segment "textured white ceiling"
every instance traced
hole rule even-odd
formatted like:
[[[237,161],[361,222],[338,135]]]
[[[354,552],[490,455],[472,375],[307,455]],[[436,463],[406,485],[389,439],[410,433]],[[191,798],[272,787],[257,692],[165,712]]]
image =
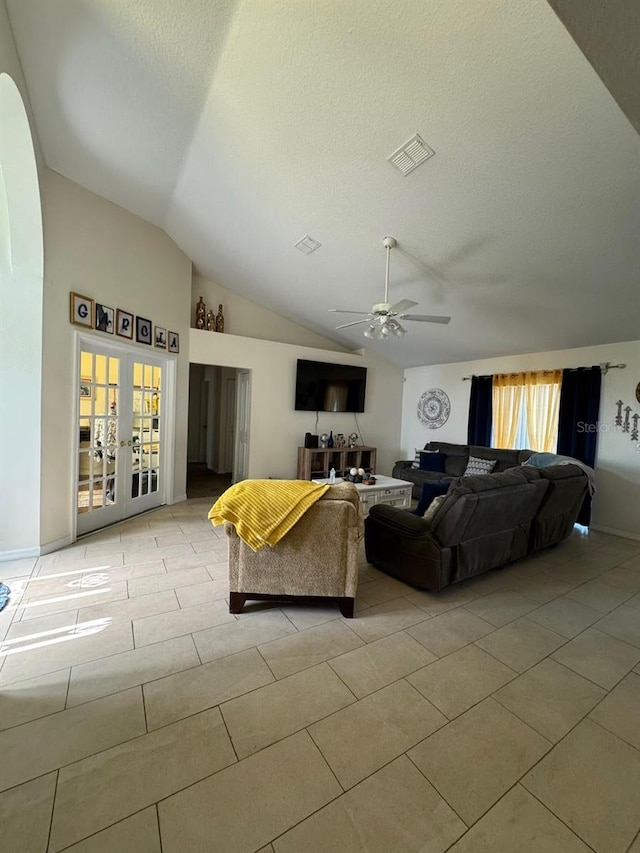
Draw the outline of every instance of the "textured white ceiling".
[[[349,347],[369,346],[399,365],[410,366],[635,339],[640,329],[640,139],[545,0],[407,0],[393,4],[379,0],[311,0],[296,2],[169,0],[7,0],[47,164],[68,177],[165,228],[206,277]],[[383,297],[385,258],[381,240],[387,233],[397,238],[402,249],[391,256],[391,298],[417,300],[419,313],[450,313],[450,326],[411,324],[406,338],[385,343],[366,342],[359,327],[336,334],[330,307],[366,309]],[[385,159],[417,131],[436,152],[436,156],[404,178]],[[313,256],[302,255],[292,244],[306,232],[324,244]]]

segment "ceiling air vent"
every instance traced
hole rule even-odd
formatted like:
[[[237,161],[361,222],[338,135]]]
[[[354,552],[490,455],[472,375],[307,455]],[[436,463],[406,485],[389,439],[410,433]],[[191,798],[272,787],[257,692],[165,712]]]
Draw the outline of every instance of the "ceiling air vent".
[[[421,164],[436,154],[423,140],[418,133],[416,134],[393,153],[387,160],[398,169],[402,174],[407,175]]]
[[[308,256],[320,247],[321,243],[317,241],[308,235],[305,235],[293,245]]]

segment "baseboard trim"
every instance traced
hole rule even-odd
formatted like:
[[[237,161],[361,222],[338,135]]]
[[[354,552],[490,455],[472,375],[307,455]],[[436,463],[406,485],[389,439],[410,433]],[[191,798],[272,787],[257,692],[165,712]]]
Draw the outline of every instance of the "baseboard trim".
[[[56,551],[73,543],[74,539],[71,534],[70,534],[62,538],[42,545],[40,549],[40,555],[44,555]]]
[[[35,547],[0,552],[0,562],[5,562],[24,559],[28,559],[41,556],[58,550],[72,543],[72,538],[70,535],[57,540]]]
[[[590,525],[590,529],[596,531],[605,533],[636,541],[640,541],[640,534],[599,525]]]
[[[0,552],[0,562],[5,562],[32,558],[40,556],[40,548],[25,548],[23,549],[19,549]]]
[[[185,494],[177,496],[176,496],[168,503],[171,505],[182,502],[187,500],[187,495],[185,492]]]

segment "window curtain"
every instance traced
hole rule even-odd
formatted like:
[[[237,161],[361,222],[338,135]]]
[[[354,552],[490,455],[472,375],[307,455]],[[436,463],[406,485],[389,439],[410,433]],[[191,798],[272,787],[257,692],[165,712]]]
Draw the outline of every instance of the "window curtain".
[[[557,452],[562,455],[572,456],[593,468],[595,464],[597,437],[597,427],[600,401],[601,383],[601,369],[598,365],[589,368],[563,369],[559,409],[559,420]],[[577,519],[578,523],[586,526],[590,523],[591,499],[588,495]]]
[[[472,376],[469,412],[467,444],[490,447],[492,431],[492,400],[493,376]]]
[[[532,449],[539,452],[555,452],[557,443],[560,393],[562,378],[562,370],[525,372],[525,397],[528,446]]]
[[[516,438],[524,391],[524,374],[520,373],[494,375],[492,388],[493,424],[493,447],[509,449],[516,447]]]

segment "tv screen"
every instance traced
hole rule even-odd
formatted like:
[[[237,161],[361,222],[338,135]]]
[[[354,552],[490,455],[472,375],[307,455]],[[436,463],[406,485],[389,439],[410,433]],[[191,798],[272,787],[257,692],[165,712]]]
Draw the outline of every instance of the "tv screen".
[[[364,412],[366,380],[367,369],[363,367],[311,361],[299,359],[297,365],[295,400],[295,410],[304,411],[343,412]]]

